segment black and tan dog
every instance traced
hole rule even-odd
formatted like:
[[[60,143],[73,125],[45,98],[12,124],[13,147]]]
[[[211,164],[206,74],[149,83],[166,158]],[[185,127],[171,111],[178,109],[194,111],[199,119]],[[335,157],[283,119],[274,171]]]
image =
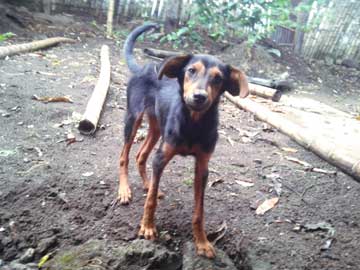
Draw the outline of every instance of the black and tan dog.
[[[124,45],[125,58],[128,66],[133,75],[128,83],[127,94],[127,112],[125,122],[125,141],[120,158],[120,170],[118,200],[121,204],[128,204],[132,196],[128,180],[128,172],[129,152],[138,128],[146,114],[149,124],[149,130],[146,138],[139,150],[136,157],[137,165],[143,181],[144,188],[148,191],[139,235],[147,239],[154,239],[157,234],[154,221],[154,216],[157,203],[157,197],[161,194],[159,190],[159,181],[165,166],[177,154],[194,156],[196,161],[194,185],[195,195],[195,207],[192,221],[194,238],[198,254],[211,258],[216,255],[213,247],[208,240],[204,228],[204,193],[208,176],[208,163],[213,152],[218,138],[218,106],[220,97],[225,90],[233,94],[245,98],[249,93],[247,80],[243,72],[229,65],[223,63],[215,57],[208,55],[187,55],[172,57],[159,64],[150,63],[142,67],[137,64],[133,54],[133,47],[138,36],[145,32],[158,26],[154,24],[148,24],[139,27],[130,33]],[[159,139],[161,138],[160,145],[153,159],[152,178],[149,182],[146,172],[146,162],[149,154]]]

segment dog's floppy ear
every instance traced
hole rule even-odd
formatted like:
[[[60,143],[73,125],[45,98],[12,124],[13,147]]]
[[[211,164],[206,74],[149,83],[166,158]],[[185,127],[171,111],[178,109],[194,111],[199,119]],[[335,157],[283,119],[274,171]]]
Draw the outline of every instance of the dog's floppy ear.
[[[224,90],[235,96],[239,96],[239,93],[241,98],[245,98],[249,93],[249,88],[246,76],[242,71],[230,65],[229,64],[228,69],[229,73],[224,85]]]
[[[164,75],[168,77],[169,78],[177,78],[181,71],[186,65],[191,58],[193,56],[189,55],[182,55],[180,56],[174,56],[167,59],[162,63],[158,73],[158,79],[161,80],[163,76]]]

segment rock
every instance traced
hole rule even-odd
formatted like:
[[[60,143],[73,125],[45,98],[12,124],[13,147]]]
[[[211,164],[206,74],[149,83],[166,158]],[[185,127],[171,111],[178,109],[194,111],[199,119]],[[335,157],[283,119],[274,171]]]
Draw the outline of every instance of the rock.
[[[328,65],[329,66],[334,64],[334,59],[332,57],[328,56],[326,56],[324,60],[326,65]]]
[[[36,252],[41,255],[45,255],[50,249],[55,247],[58,243],[56,235],[51,237],[47,238],[41,240],[38,245],[36,249]]]
[[[4,254],[2,258],[2,259],[6,261],[10,261],[14,259],[17,255],[17,251],[15,247],[14,246],[10,246],[12,247],[6,248],[4,250]]]
[[[72,269],[73,270],[98,269],[137,270],[143,269],[152,270],[181,269],[181,256],[165,248],[150,241],[144,240],[135,240],[124,246],[118,246],[117,244],[110,241],[102,240],[91,240],[81,245],[59,253],[47,262],[45,263],[44,268],[50,270]]]
[[[359,62],[358,64],[355,60],[351,59],[344,59],[341,63],[341,65],[346,67],[348,68],[352,68],[359,69],[360,67]]]
[[[14,270],[33,270],[38,269],[37,266],[35,265],[36,267],[35,267],[32,265],[30,265],[22,264],[17,261],[14,261],[12,262],[8,265],[3,267],[3,268],[0,269],[5,270],[9,270],[7,269]]]
[[[32,248],[28,248],[30,249],[27,249],[23,255],[19,258],[19,262],[22,263],[27,263],[32,261],[34,257],[35,251],[36,250]]]
[[[250,262],[251,268],[251,270],[269,270],[273,269],[271,263],[264,261],[258,256],[254,250],[248,252],[248,258]]]
[[[204,257],[199,256],[196,254],[195,247],[193,242],[187,242],[184,247],[183,260],[183,265],[182,270],[235,270],[237,269],[232,261],[226,254],[223,250],[216,249],[216,255],[215,259],[211,260]]]
[[[268,50],[268,51],[270,54],[279,58],[281,58],[281,54],[280,50],[273,48],[269,49]]]

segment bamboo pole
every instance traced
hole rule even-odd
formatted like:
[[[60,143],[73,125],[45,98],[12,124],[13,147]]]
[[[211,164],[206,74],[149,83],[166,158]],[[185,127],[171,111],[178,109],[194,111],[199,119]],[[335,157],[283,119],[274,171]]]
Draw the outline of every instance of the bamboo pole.
[[[360,159],[350,155],[332,141],[328,140],[322,136],[322,137],[315,133],[311,130],[300,126],[289,120],[285,117],[272,111],[264,106],[257,103],[248,98],[246,99],[240,99],[239,97],[235,97],[225,92],[225,97],[228,99],[238,107],[254,114],[261,120],[271,125],[294,140],[305,148],[313,152],[325,160],[341,169],[346,173],[354,177],[358,181],[360,181]]]
[[[114,12],[115,4],[115,0],[110,0],[108,5],[107,22],[107,38],[111,38],[113,31],[113,22]]]
[[[281,90],[278,90],[264,86],[251,83],[248,83],[250,93],[267,99],[271,99],[273,101],[278,102],[280,99],[282,95],[282,94]]]
[[[12,55],[26,52],[39,50],[45,48],[56,45],[59,43],[72,43],[77,42],[73,39],[61,37],[52,37],[54,38],[43,39],[45,40],[34,41],[29,43],[19,44],[7,46],[0,47],[0,58],[4,58],[4,57]]]
[[[81,133],[87,135],[91,135],[96,131],[97,125],[102,109],[108,90],[110,83],[110,73],[111,75],[110,69],[109,48],[107,45],[103,45],[101,49],[101,68],[99,78],[96,85],[91,97],[88,102],[83,118],[80,122],[78,128]]]

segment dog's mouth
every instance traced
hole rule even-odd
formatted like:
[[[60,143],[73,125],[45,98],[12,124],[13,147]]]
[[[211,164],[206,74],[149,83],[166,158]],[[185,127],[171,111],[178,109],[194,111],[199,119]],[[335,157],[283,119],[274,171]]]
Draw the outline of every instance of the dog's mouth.
[[[210,104],[208,100],[202,103],[198,103],[191,99],[185,99],[185,103],[190,110],[198,112],[202,112],[207,110]]]

